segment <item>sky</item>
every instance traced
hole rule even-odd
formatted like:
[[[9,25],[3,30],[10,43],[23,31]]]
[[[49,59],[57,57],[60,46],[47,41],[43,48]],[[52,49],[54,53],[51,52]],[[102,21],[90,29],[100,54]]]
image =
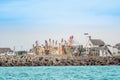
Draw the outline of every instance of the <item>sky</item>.
[[[88,33],[91,37],[96,39],[100,39],[104,41],[108,44],[114,45],[120,42],[120,36],[119,38],[120,32],[120,4],[119,6],[120,0],[0,0],[0,47],[10,47],[12,50],[14,46],[19,50],[22,49],[26,49],[28,50],[33,47],[32,46],[37,39],[39,42],[39,44],[43,44],[44,40],[48,40],[50,38],[55,40],[59,40],[63,38],[67,40],[69,39],[69,36],[73,35],[75,40],[76,41],[77,41],[81,44],[85,45],[88,39],[84,34],[84,33]]]

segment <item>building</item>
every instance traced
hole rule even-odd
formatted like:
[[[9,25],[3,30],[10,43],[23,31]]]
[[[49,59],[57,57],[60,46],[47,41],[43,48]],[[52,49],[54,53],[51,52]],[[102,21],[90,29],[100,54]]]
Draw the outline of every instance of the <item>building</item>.
[[[120,43],[117,44],[113,47],[117,49],[117,55],[120,55]]]
[[[118,50],[119,53],[120,51],[120,43],[116,44],[115,46]]]
[[[104,56],[102,57],[107,56],[112,56],[112,54],[111,49],[110,51],[108,47],[105,43],[105,42],[99,39],[93,39],[89,38],[89,40],[87,44],[86,45],[86,53],[89,54],[93,55],[94,56]]]
[[[14,51],[9,48],[0,48],[0,55],[15,55]]]
[[[22,56],[27,54],[27,51],[17,51],[16,54],[18,56]]]

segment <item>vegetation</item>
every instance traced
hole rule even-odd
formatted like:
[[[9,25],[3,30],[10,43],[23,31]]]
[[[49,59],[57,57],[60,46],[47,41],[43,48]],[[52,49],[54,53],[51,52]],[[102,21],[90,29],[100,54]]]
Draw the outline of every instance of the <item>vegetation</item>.
[[[120,54],[120,52],[117,53]]]

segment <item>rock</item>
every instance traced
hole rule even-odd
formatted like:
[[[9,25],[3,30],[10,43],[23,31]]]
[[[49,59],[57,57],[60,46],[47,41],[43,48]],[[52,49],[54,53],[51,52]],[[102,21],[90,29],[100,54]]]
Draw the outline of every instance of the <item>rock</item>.
[[[31,55],[27,56],[28,55],[24,56],[19,56],[21,57],[17,56],[0,56],[0,66],[72,66],[70,65],[75,66],[81,66],[90,65],[88,66],[95,65],[120,65],[120,56],[108,57],[93,57],[89,58],[79,57],[63,56],[54,56],[50,55],[44,56],[29,56]]]
[[[39,61],[41,61],[43,58],[44,57],[39,57]]]

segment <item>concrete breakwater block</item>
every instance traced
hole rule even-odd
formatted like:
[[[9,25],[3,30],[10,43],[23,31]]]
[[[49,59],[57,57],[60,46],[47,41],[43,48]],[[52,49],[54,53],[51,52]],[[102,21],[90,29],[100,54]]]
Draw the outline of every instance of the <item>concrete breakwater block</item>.
[[[120,56],[108,57],[89,57],[91,58],[78,57],[62,56],[51,56],[47,55],[49,56],[21,56],[23,57],[19,56],[21,57],[15,56],[0,56],[0,66],[83,66],[98,65],[120,65]]]

